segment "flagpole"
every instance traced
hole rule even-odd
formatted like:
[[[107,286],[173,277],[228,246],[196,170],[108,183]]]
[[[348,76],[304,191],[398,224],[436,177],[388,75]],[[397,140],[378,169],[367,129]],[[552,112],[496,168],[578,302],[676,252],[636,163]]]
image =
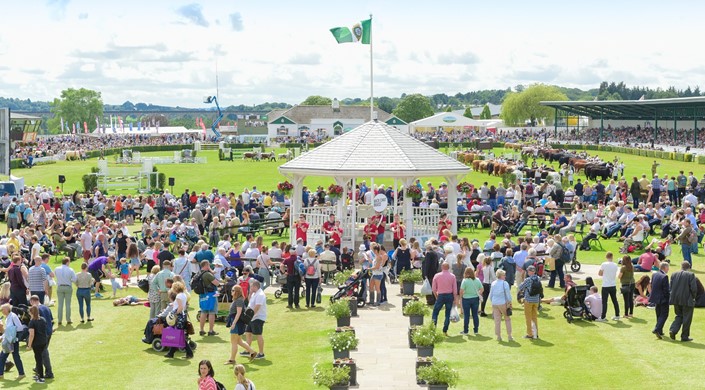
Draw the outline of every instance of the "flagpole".
[[[371,111],[370,119],[374,121],[374,110],[373,75],[373,46],[372,42],[373,40],[372,35],[370,30],[370,88],[370,113]],[[370,14],[370,29],[372,25],[372,14]]]

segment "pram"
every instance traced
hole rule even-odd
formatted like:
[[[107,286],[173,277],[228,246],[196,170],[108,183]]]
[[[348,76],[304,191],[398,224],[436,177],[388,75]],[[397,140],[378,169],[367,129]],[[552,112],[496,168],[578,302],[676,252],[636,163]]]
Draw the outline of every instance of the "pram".
[[[277,299],[281,298],[282,294],[289,294],[287,283],[287,278],[286,274],[282,273],[277,267],[274,270],[275,281],[280,285],[279,289],[275,290],[274,295]],[[305,287],[302,285],[301,287],[300,296],[305,298]]]
[[[591,321],[595,319],[593,315],[591,314],[584,301],[590,286],[584,285],[572,287],[568,290],[567,297],[564,306],[565,310],[563,315],[569,324],[576,318],[581,318],[585,320]]]
[[[389,270],[388,273],[390,283],[394,284],[397,283],[397,279],[398,273],[396,267],[397,260],[396,259],[393,255],[395,252],[395,250],[389,250],[388,253]]]
[[[332,303],[344,297],[357,297],[357,307],[364,307],[366,302],[366,281],[370,276],[370,272],[367,270],[361,270],[353,273],[343,285],[338,287],[338,291],[329,299]]]
[[[512,228],[511,223],[500,218],[494,218],[493,216],[493,229],[494,233],[499,235],[500,234],[502,235],[511,231],[512,231]]]

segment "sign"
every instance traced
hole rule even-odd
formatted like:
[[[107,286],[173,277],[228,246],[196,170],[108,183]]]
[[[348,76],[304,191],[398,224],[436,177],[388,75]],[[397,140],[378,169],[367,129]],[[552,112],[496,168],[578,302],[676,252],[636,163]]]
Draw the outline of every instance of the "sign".
[[[386,195],[382,193],[380,193],[373,198],[373,209],[377,212],[381,212],[385,210],[388,204]]]
[[[457,120],[456,117],[452,116],[446,116],[442,118],[443,121],[447,123],[452,123],[456,121]]]

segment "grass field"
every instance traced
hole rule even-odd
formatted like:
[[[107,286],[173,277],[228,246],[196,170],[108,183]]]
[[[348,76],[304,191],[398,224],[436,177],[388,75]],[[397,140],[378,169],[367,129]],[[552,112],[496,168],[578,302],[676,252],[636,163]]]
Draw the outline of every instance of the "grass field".
[[[634,319],[602,324],[577,321],[570,325],[563,319],[561,307],[548,306],[540,315],[540,341],[520,340],[524,333],[523,311],[518,307],[513,319],[515,343],[497,343],[494,339],[493,322],[487,318],[481,318],[480,337],[451,337],[436,347],[436,356],[447,360],[460,371],[460,389],[521,387],[528,388],[600,388],[613,389],[637,386],[641,388],[702,388],[702,358],[705,347],[705,316],[701,310],[696,310],[692,330],[693,343],[658,341],[650,334],[655,318],[653,310],[637,307]],[[52,340],[51,353],[57,379],[48,386],[58,389],[74,389],[92,384],[119,389],[140,387],[195,388],[198,359],[209,359],[215,363],[216,378],[230,388],[234,388],[234,379],[222,362],[228,358],[229,346],[224,326],[218,325],[220,335],[209,340],[194,336],[199,345],[194,360],[167,360],[140,341],[149,310],[143,307],[113,308],[108,299],[94,302],[95,323],[78,326],[77,306],[74,301],[74,328],[61,328]],[[325,336],[334,326],[334,320],[321,311],[288,313],[284,301],[269,297],[269,321],[265,327],[267,360],[246,364],[249,375],[260,389],[315,389],[310,377],[312,363],[329,361],[332,356]],[[272,189],[283,178],[276,169],[279,163],[242,161],[219,162],[216,152],[204,152],[210,163],[201,165],[159,165],[159,171],[176,178],[175,192],[182,192],[184,188],[206,191],[213,187],[239,193],[245,187],[256,185],[261,190]],[[24,176],[28,185],[56,185],[58,173],[67,175],[66,192],[82,188],[80,177],[96,165],[96,159],[83,162],[67,162],[12,171],[15,176]],[[626,176],[649,174],[653,159],[629,155],[619,155],[626,164]],[[705,170],[697,164],[660,160],[659,174],[675,174],[680,170],[693,170],[700,176]],[[603,261],[604,251],[579,252],[579,260],[586,264],[598,264]],[[29,381],[16,382],[14,369],[0,388],[27,388]],[[495,183],[500,179],[473,172],[464,179],[477,184],[484,181]],[[306,186],[330,185],[332,178],[307,178]],[[459,235],[486,240],[489,231],[481,229],[474,233],[463,231]],[[702,278],[703,254],[694,256],[695,273]],[[28,374],[33,366],[31,352],[22,352]],[[664,370],[663,366],[678,367],[678,374],[653,375]],[[616,252],[619,244],[614,241],[603,241],[604,249]],[[672,257],[675,265],[680,262],[680,249],[675,246]],[[461,330],[459,324],[452,324],[450,332],[453,336]],[[604,159],[612,159],[617,153],[600,153]],[[547,290],[547,296],[560,295],[559,290]],[[377,178],[374,182],[388,184],[391,180]],[[438,183],[442,178],[422,178]],[[134,294],[140,291],[134,287],[126,293]],[[399,292],[394,285],[389,292]]]

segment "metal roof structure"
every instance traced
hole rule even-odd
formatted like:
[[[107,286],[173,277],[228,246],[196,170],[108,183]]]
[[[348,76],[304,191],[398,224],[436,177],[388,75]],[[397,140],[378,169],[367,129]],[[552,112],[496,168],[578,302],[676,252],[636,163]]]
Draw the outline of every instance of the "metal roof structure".
[[[355,119],[359,118],[368,121],[372,119],[369,107],[361,106],[349,106],[341,105],[335,109],[330,105],[305,106],[298,105],[286,110],[272,110],[268,115],[269,123],[280,124],[279,118],[286,117],[288,121],[300,125],[311,124],[312,119]],[[376,109],[379,120],[384,121],[388,120],[392,115],[380,109]]]
[[[705,96],[694,97],[662,99],[640,100],[619,100],[597,101],[541,101],[541,105],[555,108],[572,115],[586,116],[594,119],[615,120],[684,120],[705,119]]]
[[[422,176],[436,176],[465,175],[470,171],[467,166],[390,125],[380,120],[368,122],[278,167],[282,174],[293,174],[319,176],[416,178]]]

